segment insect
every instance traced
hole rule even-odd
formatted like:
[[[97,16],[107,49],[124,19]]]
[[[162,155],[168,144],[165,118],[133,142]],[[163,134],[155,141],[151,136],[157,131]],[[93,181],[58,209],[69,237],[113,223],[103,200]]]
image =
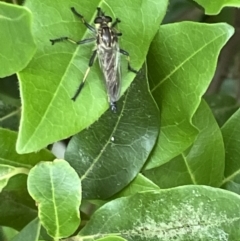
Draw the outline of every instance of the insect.
[[[96,42],[96,46],[91,55],[89,62],[88,67],[82,81],[77,90],[75,94],[71,99],[75,101],[79,95],[84,85],[89,72],[97,56],[98,58],[100,67],[102,71],[105,80],[108,97],[108,101],[110,105],[111,110],[116,113],[117,110],[116,103],[120,97],[121,83],[120,54],[127,56],[128,66],[128,70],[133,72],[137,74],[137,71],[132,68],[130,64],[130,60],[129,53],[123,49],[119,48],[118,38],[123,34],[118,32],[115,28],[120,21],[117,17],[113,23],[111,17],[105,15],[101,8],[97,7],[97,15],[94,21],[95,27],[86,22],[83,16],[79,13],[72,6],[71,10],[75,15],[81,19],[83,23],[89,30],[95,34],[95,37],[85,39],[78,41],[76,41],[68,37],[62,37],[55,39],[50,40],[53,46],[57,42],[61,42],[66,40],[75,44],[78,45],[89,43],[94,41]]]

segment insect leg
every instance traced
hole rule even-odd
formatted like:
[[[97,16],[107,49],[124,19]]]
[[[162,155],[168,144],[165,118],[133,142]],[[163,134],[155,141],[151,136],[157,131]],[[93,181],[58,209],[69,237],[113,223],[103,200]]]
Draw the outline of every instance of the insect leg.
[[[70,42],[78,45],[87,43],[92,42],[96,40],[96,38],[90,38],[79,41],[76,41],[68,37],[59,37],[61,38],[54,39],[50,39],[50,40],[53,46],[56,42],[61,42],[65,40],[69,41]]]
[[[116,18],[116,20],[112,23],[111,27],[113,28],[116,27],[117,24],[121,22],[120,19]]]
[[[93,64],[97,54],[97,50],[94,50],[90,59],[88,69],[87,69],[82,81],[77,90],[75,94],[75,95],[71,98],[74,102],[80,93],[85,83],[85,81],[89,73],[90,69]]]
[[[96,33],[96,31],[95,27],[92,26],[88,23],[86,21],[83,16],[84,15],[82,15],[76,11],[77,10],[73,7],[71,7],[71,11],[78,17],[82,20],[83,24],[91,31],[95,33]]]
[[[128,52],[122,49],[120,49],[119,52],[124,55],[127,56],[128,66],[128,70],[137,74],[139,72],[137,71],[131,67],[130,62],[130,57]]]

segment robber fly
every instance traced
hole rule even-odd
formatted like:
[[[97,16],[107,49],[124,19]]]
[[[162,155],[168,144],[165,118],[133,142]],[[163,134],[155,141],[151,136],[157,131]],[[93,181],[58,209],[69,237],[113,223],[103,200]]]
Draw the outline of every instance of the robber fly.
[[[100,67],[103,73],[106,85],[108,97],[109,104],[112,111],[115,112],[117,111],[116,103],[119,99],[121,87],[120,54],[127,56],[128,64],[128,70],[137,73],[137,71],[132,68],[130,64],[130,60],[129,53],[124,50],[119,48],[118,39],[122,34],[118,32],[115,28],[120,21],[118,18],[112,23],[112,19],[110,16],[106,16],[102,11],[101,8],[97,8],[97,15],[94,21],[96,27],[94,27],[85,21],[84,17],[80,14],[72,6],[71,10],[75,15],[81,19],[83,23],[89,30],[95,34],[95,37],[82,40],[76,41],[68,37],[62,37],[55,39],[50,40],[52,44],[66,40],[78,45],[96,41],[96,47],[93,51],[92,55],[90,59],[88,68],[84,76],[82,81],[77,90],[75,94],[71,99],[75,101],[82,89],[84,85],[86,79],[91,67],[98,56]]]

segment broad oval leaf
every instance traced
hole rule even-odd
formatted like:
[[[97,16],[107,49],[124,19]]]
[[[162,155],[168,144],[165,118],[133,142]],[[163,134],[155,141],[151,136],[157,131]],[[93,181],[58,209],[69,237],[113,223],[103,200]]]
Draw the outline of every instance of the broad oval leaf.
[[[74,7],[79,12],[83,14],[87,21],[91,23],[96,15],[96,7],[100,6],[106,13],[114,18],[118,17],[121,21],[118,28],[123,34],[120,41],[120,46],[131,54],[131,65],[138,70],[142,65],[145,60],[150,43],[154,36],[165,13],[167,6],[167,0],[144,1],[140,0],[129,1],[125,0],[119,1],[102,1],[96,0],[92,1],[82,0],[84,1],[74,0],[67,2],[65,0],[55,1],[45,0],[44,4],[38,0],[28,0],[26,6],[34,13],[34,35],[36,38],[38,50],[32,62],[19,74],[21,95],[23,100],[23,116],[21,120],[19,137],[16,150],[20,153],[24,153],[38,150],[50,143],[70,136],[77,133],[91,124],[98,119],[101,114],[108,108],[107,97],[101,72],[97,64],[93,66],[89,74],[85,85],[78,99],[74,103],[71,99],[82,80],[87,68],[90,56],[94,45],[83,45],[75,46],[69,42],[65,43],[61,43],[51,46],[49,39],[53,39],[63,36],[67,36],[79,40],[90,37],[88,32],[80,19],[74,15],[69,8]],[[125,91],[135,77],[133,73],[127,71],[127,64],[126,60],[122,59],[122,93]]]
[[[192,124],[192,118],[201,101],[201,97],[206,90],[213,76],[215,70],[219,52],[228,39],[230,38],[234,31],[232,27],[224,23],[216,24],[204,24],[188,22],[170,24],[161,26],[159,31],[152,43],[148,57],[149,76],[151,87],[151,91],[161,111],[161,133],[158,140],[157,145],[146,168],[150,169],[161,165],[180,154],[192,144],[197,135],[197,130]]]
[[[226,166],[224,175],[225,177],[222,183],[222,187],[229,190],[238,193],[236,194],[240,194],[240,165],[239,158],[240,148],[239,144],[240,122],[240,109],[234,113],[230,119],[226,122],[222,128],[222,133],[225,146],[226,158]]]
[[[233,193],[224,190],[203,186],[185,186],[171,189],[152,192],[144,192],[125,198],[120,198],[106,204],[94,213],[87,225],[79,232],[77,240],[88,240],[90,235],[92,240],[109,235],[118,235],[130,241],[157,241],[155,240],[168,241],[178,240],[185,241],[194,241],[198,240],[215,241],[224,240],[222,241],[238,240],[240,233],[240,219],[239,215],[240,209],[240,197]]]
[[[230,7],[240,7],[240,3],[239,0],[210,0],[212,1],[206,0],[193,0],[196,2],[200,5],[205,9],[205,13],[208,15],[217,15],[222,9],[223,8],[227,6]]]
[[[36,50],[36,46],[34,42],[31,30],[31,22],[32,24],[31,14],[26,8],[11,4],[0,2],[0,25],[1,33],[0,44],[1,48],[0,63],[0,77],[8,76],[17,72],[21,70],[26,66],[33,56]]]
[[[30,194],[37,203],[39,210],[39,216],[41,223],[50,235],[55,238],[66,237],[72,234],[77,228],[80,222],[79,213],[79,208],[81,200],[81,186],[79,178],[77,174],[65,160],[56,160],[52,162],[44,162],[40,163],[31,169],[28,179],[28,189]]]
[[[191,147],[180,155],[159,167],[143,172],[147,177],[162,188],[168,188],[182,185],[195,184],[214,186],[219,187],[223,179],[225,163],[225,155],[222,135],[218,125],[210,109],[207,105],[205,101],[202,101],[192,119],[193,125],[198,129],[199,133]]]
[[[149,91],[147,81],[144,75],[139,75],[129,88],[126,93],[118,103],[118,113],[114,114],[109,111],[104,114],[101,118],[87,129],[74,136],[71,140],[66,151],[65,158],[78,173],[82,181],[84,199],[104,199],[109,197],[119,191],[129,183],[139,172],[146,161],[156,141],[159,130],[159,113],[156,105]]]

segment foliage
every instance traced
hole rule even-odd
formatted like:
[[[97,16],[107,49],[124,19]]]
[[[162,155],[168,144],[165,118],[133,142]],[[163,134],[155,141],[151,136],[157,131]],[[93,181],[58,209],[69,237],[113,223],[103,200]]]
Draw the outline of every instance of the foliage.
[[[239,7],[238,1],[230,0],[219,1],[189,0],[173,1],[162,0],[104,1],[68,0],[51,1],[27,0],[22,5],[0,2],[1,53],[0,60],[0,159],[0,240],[19,240],[110,240],[238,240],[240,236],[239,226],[240,222],[239,155],[239,91],[233,75],[216,78],[225,69],[233,74],[239,53],[236,46],[228,62],[228,68],[223,68],[222,61],[230,43],[234,44],[236,22],[231,15],[239,13],[233,7],[225,10],[225,6]],[[82,22],[69,8],[73,7],[91,23],[95,19],[97,6],[101,7],[106,14],[121,20],[117,27],[122,34],[120,41],[121,48],[129,52],[133,68],[139,70],[137,75],[127,70],[127,60],[121,57],[122,81],[121,98],[117,103],[118,110],[116,114],[110,111],[101,71],[97,63],[92,67],[80,96],[74,103],[71,99],[84,76],[94,44],[77,45],[68,42],[56,43],[53,47],[49,40],[66,35],[75,40],[81,40],[92,36]],[[64,156],[54,150],[58,141],[64,143]],[[196,13],[195,18],[187,16],[187,21],[180,21],[182,15],[187,12]],[[219,86],[212,91],[213,82],[220,78]],[[205,9],[206,13],[218,16],[207,16],[199,9]]]

